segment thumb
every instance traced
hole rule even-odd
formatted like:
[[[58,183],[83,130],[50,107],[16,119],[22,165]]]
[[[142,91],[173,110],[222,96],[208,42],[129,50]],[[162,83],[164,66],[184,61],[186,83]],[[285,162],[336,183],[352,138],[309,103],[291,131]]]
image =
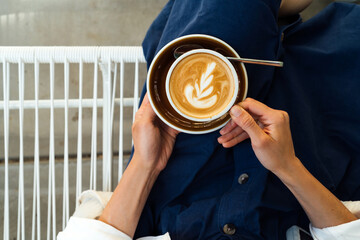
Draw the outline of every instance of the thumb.
[[[267,135],[258,125],[250,114],[244,109],[238,105],[234,105],[236,106],[233,106],[230,112],[233,121],[245,131],[249,136],[253,144],[258,144],[262,141],[264,137],[267,137]]]

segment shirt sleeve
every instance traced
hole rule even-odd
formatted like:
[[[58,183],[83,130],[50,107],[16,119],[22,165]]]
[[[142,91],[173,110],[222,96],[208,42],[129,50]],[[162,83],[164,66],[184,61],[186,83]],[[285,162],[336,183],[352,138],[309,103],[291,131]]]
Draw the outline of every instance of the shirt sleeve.
[[[310,223],[310,231],[314,239],[319,240],[355,240],[360,239],[360,219],[351,222],[332,227],[325,228],[321,229],[313,227]]]
[[[321,229],[313,227],[310,223],[310,231],[314,239],[319,240],[355,240],[360,239],[360,219],[358,219],[358,220],[332,227],[325,228]],[[353,214],[359,218],[360,206],[360,201],[356,201],[354,202],[343,202],[343,203]]]
[[[99,239],[106,240],[131,240],[131,238],[127,235],[113,227],[103,222],[93,219],[75,217],[71,217],[64,231],[60,232],[57,237],[57,240],[93,240]]]
[[[93,191],[89,190],[82,193],[79,199],[79,205],[73,215],[70,219],[65,229],[57,235],[57,240],[96,240],[100,239],[105,240],[132,240],[129,236],[117,229],[101,221],[96,220],[101,214],[110,198],[112,194],[111,192],[101,192]],[[168,233],[160,236],[152,237],[144,237],[138,240],[170,240],[170,237]]]

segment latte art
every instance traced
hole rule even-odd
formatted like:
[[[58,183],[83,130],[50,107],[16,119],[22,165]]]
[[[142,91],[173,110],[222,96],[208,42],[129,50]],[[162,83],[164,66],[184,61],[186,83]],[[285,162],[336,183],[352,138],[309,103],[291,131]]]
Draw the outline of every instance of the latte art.
[[[207,68],[206,72],[202,74],[200,81],[192,81],[195,82],[195,87],[190,83],[187,84],[184,91],[184,96],[185,94],[186,98],[190,105],[197,108],[204,109],[209,108],[215,105],[218,98],[216,94],[212,94],[215,86],[211,86],[211,84],[215,76],[211,74],[215,68],[216,64],[217,63],[213,62],[207,66]]]
[[[176,108],[184,114],[188,116],[201,119],[210,118],[222,112],[228,105],[233,97],[234,85],[234,80],[230,69],[226,63],[221,59],[213,55],[206,53],[197,53],[188,56],[183,59],[177,64],[172,73],[169,84],[170,96]]]

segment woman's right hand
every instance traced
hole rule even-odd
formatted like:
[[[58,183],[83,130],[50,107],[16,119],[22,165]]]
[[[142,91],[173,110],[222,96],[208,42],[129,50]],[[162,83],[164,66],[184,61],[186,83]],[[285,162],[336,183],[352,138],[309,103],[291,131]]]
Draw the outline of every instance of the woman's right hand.
[[[264,167],[276,174],[280,173],[287,170],[289,165],[299,161],[295,155],[291,134],[289,123],[289,117],[287,113],[283,111],[273,109],[251,98],[247,98],[246,100],[237,105],[233,106],[230,112],[232,120],[219,132],[222,136],[218,138],[218,142],[227,148],[232,147],[250,137],[251,141],[252,147],[258,159]]]
[[[261,103],[255,100],[248,98],[243,102],[233,107],[230,112],[232,119],[220,132],[222,136],[217,139],[224,147],[231,147],[250,137],[253,150],[263,166],[278,176],[280,180],[284,183],[293,194],[302,206],[314,227],[321,228],[335,226],[352,221],[357,219],[338,199],[315,178],[306,169],[295,155],[289,123],[289,117],[286,112],[272,109]]]

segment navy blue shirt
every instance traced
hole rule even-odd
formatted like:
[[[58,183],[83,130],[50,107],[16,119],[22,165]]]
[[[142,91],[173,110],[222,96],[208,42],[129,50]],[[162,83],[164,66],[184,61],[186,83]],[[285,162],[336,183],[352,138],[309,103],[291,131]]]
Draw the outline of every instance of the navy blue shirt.
[[[249,79],[249,89],[248,96],[257,99],[274,108],[287,111],[290,115],[291,127],[296,154],[312,174],[342,200],[360,200],[360,100],[358,96],[360,89],[360,6],[348,4],[332,4],[316,17],[304,23],[298,18],[290,25],[278,28],[277,17],[280,0],[170,0],[150,28],[143,43],[144,53],[149,65],[157,52],[171,40],[184,35],[199,33],[212,35],[221,39],[230,44],[242,57],[265,59],[279,59],[284,61],[284,68],[280,69],[257,65],[246,65]],[[225,149],[217,142],[218,132],[201,135],[178,134],[172,155],[166,168],[159,176],[151,192],[142,214],[135,237],[163,234],[168,231],[173,239],[285,239],[285,231],[294,224],[307,227],[308,221],[301,207],[288,189],[271,173],[262,166],[255,156],[249,140],[245,141],[230,149]],[[232,235],[227,235],[224,226],[230,227]],[[245,177],[245,181],[238,180],[240,176]],[[145,86],[142,96],[146,93]]]

